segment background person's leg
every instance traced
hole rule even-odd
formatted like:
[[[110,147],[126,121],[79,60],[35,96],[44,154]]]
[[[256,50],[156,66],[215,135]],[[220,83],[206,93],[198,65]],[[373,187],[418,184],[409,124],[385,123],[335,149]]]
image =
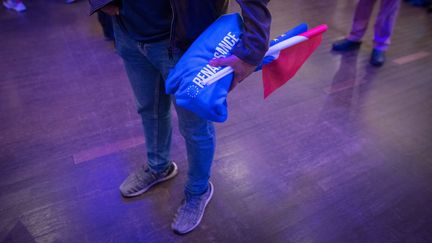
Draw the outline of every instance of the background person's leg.
[[[332,48],[333,51],[350,51],[355,50],[360,48],[362,38],[366,32],[368,25],[373,9],[376,0],[361,0],[357,3],[353,18],[351,30],[349,34],[346,38],[337,41],[333,43]]]
[[[360,41],[366,32],[368,25],[373,9],[376,0],[360,0],[357,4],[354,14],[353,18],[351,31],[347,38],[348,40],[353,41]]]
[[[374,31],[374,49],[382,51],[386,51],[388,48],[396,19],[400,5],[400,0],[381,0],[380,9],[377,17],[375,22]]]
[[[374,48],[371,54],[370,63],[371,64],[378,67],[382,66],[386,60],[385,53],[387,50],[390,43],[390,40],[393,29],[400,4],[400,0],[381,0],[380,9],[375,23],[374,34]]]

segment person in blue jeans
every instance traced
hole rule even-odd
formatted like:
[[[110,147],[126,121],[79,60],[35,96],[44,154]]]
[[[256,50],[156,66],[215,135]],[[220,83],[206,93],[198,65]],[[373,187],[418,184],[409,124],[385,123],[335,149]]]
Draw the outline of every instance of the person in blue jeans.
[[[180,131],[186,142],[188,165],[188,177],[185,187],[185,197],[178,210],[171,226],[175,233],[182,234],[190,232],[199,225],[206,207],[214,192],[214,186],[209,180],[215,149],[215,132],[212,122],[201,118],[189,111],[177,106],[171,96],[165,93],[164,82],[171,70],[191,43],[214,21],[227,10],[228,0],[147,0],[143,1],[125,0],[120,1],[100,0],[90,0],[91,12],[102,11],[114,17],[113,25],[116,48],[122,59],[136,99],[137,109],[142,119],[147,151],[147,163],[130,174],[120,186],[120,192],[125,197],[132,197],[140,195],[158,183],[171,179],[177,175],[179,167],[169,158],[172,131],[170,113],[171,103],[174,103],[178,118]],[[271,16],[267,8],[268,0],[236,0],[242,10],[242,14],[245,24],[245,31],[239,43],[232,51],[233,55],[211,61],[212,66],[232,66],[234,70],[234,78],[231,89],[252,73],[263,57],[267,49]]]

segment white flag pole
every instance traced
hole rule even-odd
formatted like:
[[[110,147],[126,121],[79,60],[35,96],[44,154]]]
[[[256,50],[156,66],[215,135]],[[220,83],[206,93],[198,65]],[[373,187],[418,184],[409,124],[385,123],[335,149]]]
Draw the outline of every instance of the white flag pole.
[[[265,55],[266,56],[272,56],[275,58],[277,58],[281,50],[295,45],[308,40],[306,37],[298,35],[278,43],[270,47],[269,48]],[[205,85],[210,85],[234,71],[232,67],[228,66],[219,71],[213,75],[201,81]]]

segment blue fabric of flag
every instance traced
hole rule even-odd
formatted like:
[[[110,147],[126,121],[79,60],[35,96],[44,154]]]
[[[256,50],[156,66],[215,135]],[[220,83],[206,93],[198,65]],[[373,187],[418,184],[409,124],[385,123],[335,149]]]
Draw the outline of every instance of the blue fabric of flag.
[[[226,97],[234,74],[230,74],[211,84],[206,85],[199,82],[221,69],[221,68],[216,69],[208,66],[210,60],[216,57],[228,56],[230,53],[229,47],[240,39],[242,31],[242,19],[238,13],[222,15],[197,38],[184,54],[170,73],[166,83],[166,93],[175,95],[176,103],[180,106],[192,111],[199,116],[210,121],[221,122],[227,120],[227,106]]]

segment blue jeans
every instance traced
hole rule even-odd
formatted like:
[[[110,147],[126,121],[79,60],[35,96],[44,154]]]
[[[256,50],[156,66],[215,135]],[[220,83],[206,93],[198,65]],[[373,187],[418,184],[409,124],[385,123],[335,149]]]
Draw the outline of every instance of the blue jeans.
[[[183,53],[179,50],[173,50],[173,58],[169,58],[168,51],[169,41],[165,40],[153,43],[144,43],[131,39],[115,18],[113,24],[117,51],[122,58],[134,93],[137,105],[137,110],[141,117],[143,123],[149,168],[156,173],[160,173],[166,170],[170,165],[169,157],[172,133],[170,112],[171,96],[165,93],[164,81]],[[175,100],[173,98],[179,122],[179,129],[186,143],[188,162],[188,179],[185,188],[185,193],[196,195],[204,193],[207,189],[215,148],[215,134],[213,124],[209,121],[200,118],[191,112],[175,105]]]

